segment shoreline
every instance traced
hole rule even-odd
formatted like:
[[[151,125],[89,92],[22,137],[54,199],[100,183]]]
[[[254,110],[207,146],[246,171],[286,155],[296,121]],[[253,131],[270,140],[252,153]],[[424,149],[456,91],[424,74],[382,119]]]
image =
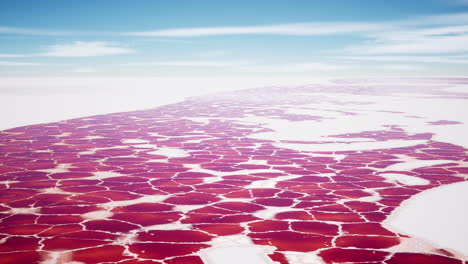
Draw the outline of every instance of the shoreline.
[[[413,196],[394,209],[387,219],[382,222],[382,226],[392,231],[407,235],[411,235],[412,238],[421,239],[435,246],[439,246],[452,249],[454,254],[467,260],[468,258],[468,228],[463,229],[461,224],[468,222],[468,214],[463,214],[464,210],[455,210],[454,205],[459,207],[456,209],[461,209],[468,201],[468,194],[466,191],[468,188],[468,181],[462,181],[426,190]],[[439,227],[444,226],[442,233]],[[456,219],[455,223],[452,221]]]

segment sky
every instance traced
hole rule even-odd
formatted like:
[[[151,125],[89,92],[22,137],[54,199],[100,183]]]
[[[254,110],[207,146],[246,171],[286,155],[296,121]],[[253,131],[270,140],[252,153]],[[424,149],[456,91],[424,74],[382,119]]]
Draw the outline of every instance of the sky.
[[[22,76],[136,76],[140,75],[157,76],[242,74],[246,75],[297,74],[307,76],[384,75],[389,74],[411,76],[466,76],[468,72],[468,0],[352,0],[288,0],[264,1],[174,0],[132,1],[112,0],[76,1],[40,0],[2,0],[0,4],[0,77]]]

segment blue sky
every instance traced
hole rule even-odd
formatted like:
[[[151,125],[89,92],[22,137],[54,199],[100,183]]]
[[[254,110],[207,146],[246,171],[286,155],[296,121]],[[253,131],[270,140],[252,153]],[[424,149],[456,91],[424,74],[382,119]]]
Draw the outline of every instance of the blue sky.
[[[390,74],[419,75],[468,75],[468,0],[415,0],[409,1],[391,0],[340,0],[238,1],[170,0],[138,1],[106,0],[88,1],[6,0],[0,2],[0,76],[35,75],[125,75],[144,74],[153,75],[186,73],[195,74],[215,73],[268,74],[341,75],[352,74],[369,75]]]

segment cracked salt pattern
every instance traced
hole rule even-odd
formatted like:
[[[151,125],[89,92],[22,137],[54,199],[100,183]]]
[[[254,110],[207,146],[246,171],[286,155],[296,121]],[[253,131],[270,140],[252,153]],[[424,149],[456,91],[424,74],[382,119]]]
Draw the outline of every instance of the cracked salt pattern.
[[[398,229],[394,218],[412,198],[440,186],[448,187],[467,182],[468,166],[466,131],[468,120],[459,113],[468,96],[447,88],[468,83],[468,79],[423,80],[419,83],[404,85],[385,80],[338,80],[327,85],[257,88],[189,99],[183,102],[147,110],[94,116],[53,123],[19,127],[0,132],[0,263],[111,263],[198,264],[205,263],[300,264],[359,263],[466,264],[466,248],[455,246],[442,239],[433,239]],[[433,108],[443,102],[445,107]]]

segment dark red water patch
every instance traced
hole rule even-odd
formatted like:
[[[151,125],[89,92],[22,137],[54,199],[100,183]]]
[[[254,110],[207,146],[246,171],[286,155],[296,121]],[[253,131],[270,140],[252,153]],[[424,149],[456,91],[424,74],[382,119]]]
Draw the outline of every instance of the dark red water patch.
[[[39,238],[31,237],[24,237],[12,236],[14,237],[3,238],[5,239],[3,243],[1,244],[0,251],[2,254],[6,252],[13,251],[34,251],[36,248],[39,241]]]
[[[373,250],[352,249],[336,248],[331,248],[320,252],[319,255],[321,257],[325,260],[326,263],[332,263],[351,262],[355,263],[356,262],[373,262],[371,261],[383,263],[383,261],[389,253],[388,252]]]
[[[397,235],[393,233],[386,229],[382,227],[380,223],[361,223],[357,224],[343,224],[342,226],[342,230],[345,234],[362,235],[371,235],[390,236],[395,236]]]
[[[215,195],[203,193],[185,193],[187,194],[182,194],[174,196],[169,198],[164,201],[166,203],[177,205],[192,205],[207,204],[215,202],[220,200],[221,199],[215,196]]]
[[[139,227],[138,225],[132,224],[126,222],[114,220],[93,220],[85,223],[85,226],[87,230],[91,230],[104,231],[116,233],[121,232],[127,232],[131,230],[138,229]]]
[[[194,225],[194,228],[198,229],[213,235],[217,235],[221,236],[228,235],[241,234],[244,230],[244,228],[239,225],[233,224],[200,224],[198,225]]]
[[[81,250],[77,250],[73,252],[73,260],[91,264],[105,262],[109,262],[114,263],[125,259],[130,257],[123,255],[124,251],[124,247],[120,246],[112,245],[108,245],[104,246],[85,249]]]
[[[337,225],[329,224],[321,222],[313,221],[315,222],[305,221],[296,221],[291,223],[291,229],[295,231],[301,232],[312,233],[331,236],[338,235],[339,228]]]
[[[276,219],[285,220],[289,219],[292,220],[313,220],[313,217],[309,213],[302,211],[292,211],[288,212],[285,212],[277,213],[275,216]]]
[[[284,254],[277,252],[274,253],[269,255],[270,258],[274,261],[281,264],[289,264],[289,262]]]
[[[300,233],[289,231],[276,231],[278,232],[256,233],[251,233],[249,236],[253,239],[255,243],[266,245],[271,245],[275,246],[278,250],[283,251],[288,251],[307,252],[331,246],[332,237],[318,236],[308,235]]]
[[[42,225],[34,224],[32,225],[25,225],[11,226],[4,228],[0,228],[0,233],[3,233],[13,235],[34,235],[39,233],[45,230],[51,226],[46,225]]]
[[[289,222],[284,221],[270,220],[263,220],[265,221],[260,221],[252,223],[249,226],[249,230],[252,232],[264,232],[273,231],[288,230],[289,228]]]
[[[16,252],[10,253],[0,253],[0,257],[1,261],[2,264],[21,264],[38,263],[41,259],[39,252],[35,251],[23,251],[20,253]]]
[[[91,239],[93,238],[88,239],[68,238],[59,238],[55,237],[46,240],[43,242],[44,246],[44,250],[65,250],[85,248],[100,246],[106,244],[105,242],[99,240]]]
[[[359,214],[353,213],[327,213],[323,212],[311,211],[312,214],[316,220],[326,221],[347,222],[364,222],[364,220]]]
[[[400,240],[396,237],[390,237],[368,236],[340,236],[335,242],[337,246],[342,247],[368,248],[378,249],[382,249],[391,247],[399,244]]]

